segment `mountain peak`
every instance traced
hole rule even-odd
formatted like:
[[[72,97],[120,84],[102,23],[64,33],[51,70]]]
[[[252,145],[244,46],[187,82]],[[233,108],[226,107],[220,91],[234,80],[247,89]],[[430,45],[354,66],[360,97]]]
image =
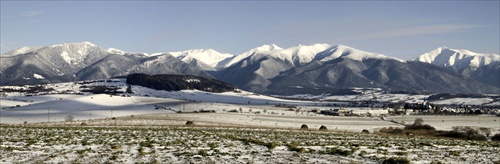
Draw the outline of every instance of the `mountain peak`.
[[[35,47],[26,46],[16,49],[10,51],[4,54],[1,55],[3,56],[13,56],[29,53],[37,50],[38,49],[42,48],[40,47]]]
[[[171,52],[167,53],[187,63],[191,63],[195,64],[201,62],[202,64],[203,65],[207,65],[212,68],[204,68],[207,66],[203,66],[203,68],[208,70],[209,69],[215,69],[217,66],[219,62],[228,58],[233,57],[233,54],[221,53],[213,49],[193,49],[195,50],[190,50],[175,52]]]
[[[64,46],[80,47],[96,47],[98,46],[90,42],[69,42],[67,43],[57,44],[49,46],[45,46],[48,47],[52,47],[52,48]]]
[[[451,49],[446,46],[440,46],[442,47],[438,47],[437,50],[440,50]]]
[[[107,52],[115,54],[123,55],[126,53],[124,51],[114,48],[110,48],[106,50]]]
[[[316,55],[315,60],[322,61],[327,61],[339,58],[347,58],[353,60],[362,61],[366,59],[383,59],[396,60],[400,62],[404,62],[406,61],[397,58],[385,56],[385,55],[359,50],[348,46],[342,45],[335,45]]]
[[[90,42],[86,41],[81,43],[84,44],[88,44],[86,45],[96,46],[96,45]]]
[[[277,50],[281,50],[282,48],[274,44],[266,44],[261,46],[260,46],[256,48],[255,49],[255,50],[260,51],[268,51]]]
[[[462,70],[467,67],[471,67],[473,69],[486,65],[491,64],[489,63],[500,61],[500,56],[497,54],[488,54],[478,53],[463,49],[458,50],[449,48],[444,46],[436,49],[427,53],[425,53],[412,60],[414,61],[418,61],[433,64],[438,66],[447,67],[452,67],[456,71]]]
[[[276,58],[281,60],[288,61],[295,64],[303,64],[311,62],[315,57],[317,54],[331,47],[330,45],[326,44],[315,44],[311,45],[300,45],[284,49],[280,49],[276,51],[273,51],[261,52],[262,55],[269,56]]]

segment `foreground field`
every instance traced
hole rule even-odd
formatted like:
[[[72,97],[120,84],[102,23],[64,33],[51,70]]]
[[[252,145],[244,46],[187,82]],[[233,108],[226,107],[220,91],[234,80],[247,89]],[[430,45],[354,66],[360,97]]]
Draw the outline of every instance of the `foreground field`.
[[[397,136],[310,130],[250,129],[191,127],[85,127],[74,126],[66,127],[33,127],[1,127],[0,132],[1,147],[0,145],[1,163],[35,163],[39,162],[58,163],[191,163],[379,163],[388,159],[410,160],[414,163],[429,163],[433,162],[456,163],[495,163],[500,161],[500,143],[489,141],[472,141],[448,139]]]

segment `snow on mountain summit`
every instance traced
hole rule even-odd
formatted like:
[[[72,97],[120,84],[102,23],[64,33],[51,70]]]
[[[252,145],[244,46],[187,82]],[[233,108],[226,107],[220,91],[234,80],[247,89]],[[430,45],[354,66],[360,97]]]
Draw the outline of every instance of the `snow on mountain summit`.
[[[261,53],[265,55],[270,56],[296,64],[303,64],[311,62],[319,52],[321,52],[332,46],[326,44],[315,44],[310,46],[300,45],[284,49],[273,51],[269,51]]]
[[[320,44],[306,45],[299,45],[283,49],[273,44],[269,45],[264,45],[250,50],[244,53],[235,56],[229,60],[223,61],[219,65],[224,68],[228,67],[245,59],[249,57],[256,58],[269,57],[277,59],[291,63],[294,65],[301,65],[309,63],[312,61],[319,61],[323,62],[340,58],[346,58],[360,61],[366,59],[385,59],[396,60],[402,62],[406,61],[397,58],[385,56],[385,55],[374,53],[358,50],[347,46],[341,45],[336,45],[334,46],[324,43]]]
[[[217,66],[219,68],[226,68],[240,61],[245,59],[252,55],[253,55],[257,52],[264,52],[278,50],[282,50],[282,48],[274,44],[271,44],[267,45],[263,45],[252,49],[248,51],[224,60],[220,62],[219,63]]]
[[[14,56],[18,55],[25,54],[35,51],[41,48],[42,47],[36,46],[37,47],[33,46],[34,47],[27,46],[22,47],[17,49],[15,49],[4,54],[1,55],[4,56]]]
[[[348,46],[342,45],[335,45],[337,46],[332,46],[326,50],[316,55],[315,60],[318,60],[323,62],[326,61],[332,60],[338,58],[346,58],[354,60],[361,61],[365,59],[385,59],[396,60],[401,62],[405,62],[406,61],[397,58],[391,57],[386,56],[381,54],[373,53],[360,50]]]
[[[107,52],[115,54],[125,55],[123,54],[127,53],[123,51],[115,48],[110,48],[106,50],[108,51]]]
[[[200,62],[209,66],[213,68],[216,68],[218,63],[223,60],[234,56],[231,54],[225,53],[221,53],[215,50],[211,49],[205,49],[207,50],[201,49],[193,49],[195,50],[190,50],[175,52],[171,52],[167,53],[187,63]]]
[[[90,57],[91,58],[95,58],[89,56],[100,56],[103,54],[103,50],[101,48],[90,42],[77,42],[73,43],[66,43],[47,46],[42,46],[24,47],[18,48],[20,49],[13,50],[1,56],[17,56],[27,54],[37,54],[48,60],[54,60],[53,58],[58,56],[62,58],[66,62],[72,65],[76,65],[82,62],[86,59]]]
[[[277,50],[281,50],[282,48],[274,44],[269,44],[271,45],[263,45],[254,49],[254,50],[259,51],[268,51]]]
[[[493,62],[500,62],[500,55],[496,54],[477,53],[468,50],[458,49],[452,49],[443,46],[436,49],[427,53],[423,54],[412,60],[414,61],[418,61],[433,64],[438,66],[447,67],[452,67],[456,71],[462,70],[467,67],[476,68],[484,66],[489,64]]]

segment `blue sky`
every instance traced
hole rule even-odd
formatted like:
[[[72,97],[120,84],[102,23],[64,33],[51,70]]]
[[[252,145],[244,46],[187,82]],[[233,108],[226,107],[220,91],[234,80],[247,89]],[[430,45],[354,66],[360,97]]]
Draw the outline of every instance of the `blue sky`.
[[[1,1],[1,52],[4,53],[23,46],[42,46],[70,42],[79,42],[88,41],[106,49],[111,47],[132,52],[145,52],[149,53],[211,48],[224,53],[239,54],[264,44],[275,44],[284,48],[302,44],[327,43],[333,45],[340,44],[367,51],[405,59],[409,59],[442,46],[458,49],[468,49],[476,52],[499,53],[500,37],[500,1],[353,1],[316,1],[312,2],[298,1],[191,1],[187,2],[179,1],[149,1],[145,2],[113,1],[104,2],[92,1],[26,1],[22,2],[8,1]]]

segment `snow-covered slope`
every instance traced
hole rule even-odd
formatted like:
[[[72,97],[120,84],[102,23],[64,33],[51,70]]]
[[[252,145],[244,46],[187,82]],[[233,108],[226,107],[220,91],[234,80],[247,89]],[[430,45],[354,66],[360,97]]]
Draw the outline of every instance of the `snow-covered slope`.
[[[313,45],[301,45],[290,47],[285,49],[269,48],[277,46],[264,46],[260,48],[253,49],[246,53],[236,56],[229,64],[227,68],[212,74],[219,79],[241,87],[241,88],[256,92],[265,92],[272,83],[271,79],[281,76],[286,76],[291,73],[286,71],[294,70],[296,76],[301,73],[313,73],[308,70],[317,69],[327,63],[339,59],[346,59],[361,62],[368,60],[388,60],[403,64],[405,61],[395,58],[389,57],[379,54],[358,50],[347,46],[339,45],[334,46],[327,44],[315,44]],[[319,76],[326,77],[319,72],[314,72],[312,76],[306,75],[303,76],[307,82],[300,85],[315,86],[315,81],[319,80]],[[297,84],[296,80],[283,82],[283,85],[290,86]],[[363,68],[354,68],[358,65],[353,65],[351,69],[355,69],[359,70]],[[273,90],[281,90],[281,88],[276,88]],[[352,72],[361,72],[359,71],[349,71]],[[258,51],[263,49],[265,51]]]
[[[353,60],[361,61],[367,59],[381,59],[396,60],[401,62],[405,61],[397,58],[391,57],[390,57],[380,54],[363,51],[356,49],[343,45],[337,45],[335,46],[330,46],[329,48],[315,56],[315,60],[318,60],[323,62],[325,61],[329,61],[338,58],[347,58]]]
[[[4,57],[10,57],[23,54],[29,53],[37,50],[41,48],[42,47],[36,46],[31,47],[29,46],[25,46],[17,49],[15,49],[4,54],[1,55]]]
[[[278,59],[297,65],[305,64],[311,62],[319,52],[321,52],[332,46],[325,44],[313,44],[315,45],[310,45],[308,46],[304,45],[300,45],[293,47],[272,51],[259,52],[254,55],[266,56]]]
[[[274,44],[270,44],[272,45],[263,45],[259,47],[255,48],[241,54],[233,56],[233,57],[225,59],[225,60],[219,62],[218,67],[221,68],[226,68],[234,64],[259,52],[266,52],[276,50],[281,50],[282,48]]]
[[[75,78],[74,74],[89,65],[101,60],[106,57],[110,53],[89,42],[83,42],[81,43],[67,43],[49,46],[39,47],[25,47],[14,50],[4,55],[0,56],[2,63],[0,66],[0,74],[1,82],[5,84],[18,82],[41,83],[52,81],[69,81]]]
[[[330,106],[331,103],[342,104],[334,101],[361,101],[422,103],[431,95],[394,94],[375,88],[371,89],[351,88],[360,94],[338,95],[325,94],[321,95],[305,95],[283,96],[297,100],[283,99],[257,94],[245,91],[216,93],[193,90],[169,91],[157,90],[135,85],[128,85],[125,79],[116,78],[114,79],[98,80],[47,84],[42,86],[46,90],[35,93],[25,92],[31,88],[40,86],[4,86],[0,87],[3,92],[0,107],[4,121],[21,123],[28,118],[32,122],[38,122],[47,121],[48,112],[52,121],[63,121],[65,116],[72,114],[80,119],[114,117],[127,116],[139,114],[148,114],[183,111],[183,110],[194,111],[205,108],[208,103],[213,107],[224,109],[228,109],[228,104],[243,105],[263,105],[267,106],[278,104],[296,105],[306,107],[318,108],[318,106]],[[439,99],[438,104],[471,104],[491,106],[497,105],[499,101],[486,96],[481,98]],[[90,88],[101,88],[99,87],[112,88],[108,94],[99,93],[94,94],[86,91]],[[183,108],[185,104],[197,108]],[[314,101],[298,100],[300,99],[309,99]],[[329,101],[316,101],[320,99]]]
[[[500,55],[496,54],[478,53],[467,50],[452,49],[445,47],[441,47],[437,49],[427,53],[421,55],[413,60],[416,61],[428,63],[449,69],[468,78],[476,80],[481,82],[495,87],[500,88]]]
[[[500,55],[496,54],[477,53],[468,50],[464,50],[452,49],[445,47],[441,47],[439,48],[427,53],[425,53],[412,60],[417,61],[424,62],[444,67],[450,67],[457,72],[459,72],[467,67],[471,67],[472,69],[476,69],[494,62],[500,62]]]
[[[127,53],[126,52],[115,48],[110,48],[106,50],[110,53],[123,55]]]
[[[299,45],[291,47],[285,49],[281,48],[273,44],[269,45],[265,45],[250,50],[246,52],[229,59],[226,63],[226,61],[221,62],[222,67],[228,67],[249,57],[258,58],[268,57],[284,61],[290,63],[294,65],[303,65],[311,62],[312,61],[323,61],[323,62],[336,59],[337,58],[348,58],[353,60],[376,59],[390,59],[399,61],[404,62],[404,60],[386,56],[380,54],[363,51],[346,46],[342,45],[335,45],[333,46],[328,44],[322,43],[323,44],[303,45]]]
[[[228,58],[230,58],[234,56],[234,55],[226,53],[222,53],[215,51],[217,50],[209,49],[205,50],[201,49],[196,49],[194,50],[190,50],[175,52],[169,52],[168,54],[172,55],[185,62],[189,64],[202,64],[201,67],[206,70],[213,70],[219,68],[218,66],[219,62],[220,62]],[[210,68],[204,68],[206,64]]]
[[[204,76],[211,76],[250,91],[263,93],[270,87],[295,86],[319,88],[346,87],[383,87],[415,91],[422,90],[432,90],[437,86],[445,86],[441,91],[448,92],[471,91],[475,90],[479,93],[494,92],[500,88],[500,57],[496,54],[482,54],[464,50],[455,50],[443,47],[420,56],[412,61],[407,61],[357,49],[342,45],[317,44],[311,45],[299,45],[283,49],[273,44],[260,46],[238,55],[220,53],[212,49],[201,49],[151,54],[126,52],[115,48],[103,49],[89,42],[69,43],[40,47],[23,47],[1,55],[0,76],[2,85],[33,84],[109,78],[134,73],[157,74],[182,74]],[[478,84],[475,80],[497,88],[483,87],[481,83]],[[461,84],[449,85],[451,81],[460,81]],[[422,76],[423,69],[429,72]],[[439,80],[428,80],[435,77]],[[278,91],[284,88],[273,88]],[[280,85],[271,85],[278,82]],[[461,75],[454,74],[451,70]]]
[[[186,74],[204,76],[211,76],[198,67],[194,66],[190,66],[182,61],[168,54],[163,54],[154,56],[143,53],[130,53],[112,48],[105,50],[89,42],[82,42],[80,43],[67,43],[55,45],[39,47],[24,47],[9,52],[0,56],[2,63],[0,66],[0,81],[3,85],[24,84],[33,84],[59,82],[65,82],[83,80],[101,79],[125,75],[132,73],[169,74]]]
[[[1,57],[14,57],[22,55],[31,54],[39,54],[40,58],[51,60],[56,60],[56,58],[60,58],[64,60],[66,64],[72,65],[76,67],[80,67],[84,65],[89,60],[91,60],[102,57],[106,52],[99,47],[89,42],[83,42],[79,43],[67,43],[48,46],[40,47],[23,47],[9,52]]]
[[[1,86],[2,93],[0,108],[2,111],[2,122],[21,123],[28,119],[30,123],[47,121],[48,112],[50,115],[50,121],[63,121],[66,115],[73,115],[79,119],[87,119],[106,118],[135,115],[144,114],[167,113],[173,113],[179,111],[197,111],[207,107],[205,103],[218,107],[222,109],[227,109],[228,105],[222,103],[248,105],[268,105],[279,104],[302,105],[309,105],[322,104],[322,102],[317,102],[293,100],[286,100],[268,96],[260,95],[245,91],[216,93],[193,90],[170,91],[158,90],[135,85],[130,85],[130,89],[133,93],[127,93],[128,84],[125,79],[113,79],[85,81],[62,83],[57,83],[42,85],[48,91],[42,91],[35,93],[29,93],[24,91],[36,86]],[[84,91],[95,87],[99,88],[102,87],[115,89],[118,92],[110,91],[110,94],[94,94]],[[193,106],[198,106],[195,108],[181,108],[182,104]]]

